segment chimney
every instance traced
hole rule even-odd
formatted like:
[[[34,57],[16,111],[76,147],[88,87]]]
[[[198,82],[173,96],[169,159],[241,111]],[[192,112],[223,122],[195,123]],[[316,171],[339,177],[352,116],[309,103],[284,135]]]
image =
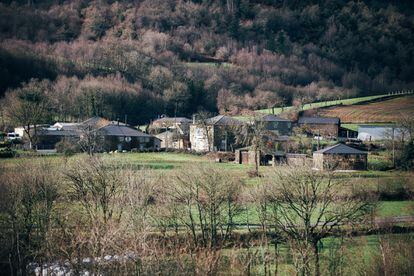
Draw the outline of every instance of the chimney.
[[[196,116],[194,113],[192,117],[193,121],[193,124],[197,123],[196,122]]]

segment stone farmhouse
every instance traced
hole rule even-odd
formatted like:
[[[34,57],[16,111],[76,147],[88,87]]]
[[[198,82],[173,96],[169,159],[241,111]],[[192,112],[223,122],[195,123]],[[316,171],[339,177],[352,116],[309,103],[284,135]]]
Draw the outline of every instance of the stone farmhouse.
[[[43,127],[39,129],[37,135],[36,148],[39,150],[56,150],[56,144],[62,141],[67,141],[74,144],[91,138],[96,139],[100,151],[119,151],[136,149],[137,150],[157,150],[160,146],[160,140],[154,136],[141,132],[134,128],[123,123],[108,120],[98,117],[93,117],[81,123],[64,123],[58,122],[51,126]]]
[[[190,126],[190,137],[191,149],[197,152],[220,151],[233,151],[235,148],[236,136],[237,128],[243,124],[242,122],[229,116],[223,115],[219,115],[205,120],[194,121]]]
[[[161,149],[184,149],[186,150],[190,148],[189,136],[191,120],[187,118],[183,117],[163,117],[153,121],[148,128],[148,132],[154,135],[161,140]]]

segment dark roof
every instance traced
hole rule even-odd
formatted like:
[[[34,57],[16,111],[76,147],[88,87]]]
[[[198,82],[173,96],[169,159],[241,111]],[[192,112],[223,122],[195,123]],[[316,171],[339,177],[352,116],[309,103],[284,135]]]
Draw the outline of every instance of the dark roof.
[[[94,128],[99,128],[107,125],[111,122],[103,118],[96,116],[88,119],[81,123],[84,126],[90,126]]]
[[[339,124],[340,120],[339,118],[323,117],[300,117],[298,121],[299,124]]]
[[[361,151],[357,149],[351,147],[340,143],[335,145],[319,150],[314,152],[314,153],[331,154],[367,154],[367,152]]]
[[[39,136],[79,136],[79,132],[75,130],[66,130],[60,129],[62,130],[54,129],[50,129],[44,128],[38,131],[38,133]]]
[[[158,119],[153,122],[154,123],[190,123],[191,121],[190,119],[183,117],[165,117]]]
[[[219,115],[214,117],[213,117],[206,120],[207,123],[213,125],[241,125],[242,123],[242,122],[238,120],[228,116],[224,115]]]
[[[270,114],[266,115],[262,117],[262,121],[269,122],[275,121],[290,122],[290,120],[286,119]]]
[[[110,124],[98,129],[104,133],[104,135],[111,136],[117,136],[142,137],[154,137],[150,135],[142,132],[130,127],[123,125]]]

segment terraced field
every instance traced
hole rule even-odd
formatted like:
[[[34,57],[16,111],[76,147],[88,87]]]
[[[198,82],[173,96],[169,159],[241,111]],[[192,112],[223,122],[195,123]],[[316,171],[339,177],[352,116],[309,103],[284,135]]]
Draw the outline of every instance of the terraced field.
[[[317,111],[320,116],[335,117],[339,117],[343,123],[390,123],[397,122],[402,115],[407,116],[413,116],[414,112],[414,95],[409,95],[407,96],[389,99],[382,101],[363,104],[357,104],[346,106],[338,106],[326,108],[322,108]]]

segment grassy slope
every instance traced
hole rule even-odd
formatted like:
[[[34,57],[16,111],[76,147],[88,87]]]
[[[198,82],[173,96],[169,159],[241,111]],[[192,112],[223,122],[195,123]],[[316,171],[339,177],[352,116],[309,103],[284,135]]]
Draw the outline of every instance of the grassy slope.
[[[394,98],[390,99],[386,99],[383,101],[351,106],[337,106],[319,110],[318,114],[322,116],[333,117],[339,117],[342,122],[355,124],[356,123],[393,123],[397,122],[401,115],[408,116],[412,116],[414,109],[414,95],[406,95],[408,96]],[[350,127],[354,127],[352,124]]]
[[[378,99],[385,98],[389,97],[389,94],[384,94],[380,95],[370,96],[354,98],[339,100],[325,101],[321,102],[317,102],[306,104],[303,106],[303,110],[313,109],[316,108],[333,106],[341,104],[344,105],[353,105],[359,103],[370,101]],[[279,108],[275,108],[274,110],[275,114],[279,114],[285,111],[286,111],[290,110],[294,108],[293,106],[287,106],[289,107]],[[257,111],[265,113],[272,113],[272,109],[262,109]]]

